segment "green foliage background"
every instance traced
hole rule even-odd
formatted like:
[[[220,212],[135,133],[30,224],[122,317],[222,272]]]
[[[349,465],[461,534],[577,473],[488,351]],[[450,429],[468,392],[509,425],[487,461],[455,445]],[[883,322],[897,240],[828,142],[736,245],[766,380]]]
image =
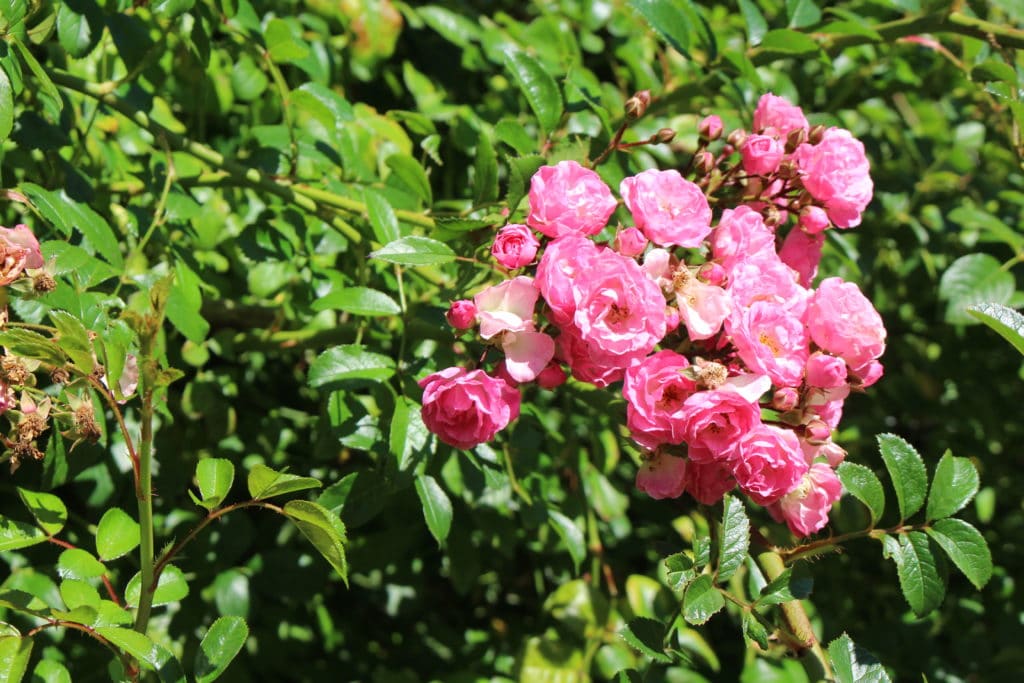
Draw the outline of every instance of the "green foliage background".
[[[1,1],[0,14],[0,224],[29,223],[54,261],[60,287],[39,299],[12,299],[13,318],[39,323],[55,307],[103,335],[165,275],[174,273],[164,340],[168,363],[185,371],[157,408],[156,546],[180,537],[206,514],[188,498],[197,461],[216,456],[247,470],[260,463],[324,481],[318,502],[340,514],[348,529],[348,587],[290,525],[260,510],[238,511],[212,524],[176,561],[191,587],[188,598],[157,610],[150,633],[184,662],[193,662],[199,637],[219,615],[245,617],[251,638],[221,680],[603,680],[626,668],[648,670],[647,681],[806,681],[796,661],[759,657],[745,644],[737,611],[681,632],[675,646],[688,661],[666,665],[627,645],[619,631],[634,616],[670,620],[680,610],[660,560],[687,547],[717,513],[649,499],[633,490],[637,453],[623,433],[624,403],[613,392],[528,390],[521,419],[498,443],[461,454],[433,443],[419,422],[417,378],[462,359],[443,317],[447,304],[491,278],[487,249],[504,207],[520,212],[529,176],[540,163],[597,157],[614,133],[629,95],[649,88],[655,101],[625,139],[640,140],[667,126],[678,132],[676,143],[613,154],[600,172],[611,185],[644,167],[684,165],[702,115],[718,113],[729,127],[747,125],[759,95],[770,90],[802,105],[814,123],[847,127],[867,146],[877,193],[859,229],[830,234],[821,271],[857,281],[882,314],[889,332],[885,378],[865,395],[849,399],[839,440],[853,461],[881,471],[874,434],[893,431],[917,447],[932,472],[945,449],[974,461],[984,488],[963,516],[982,529],[994,553],[995,578],[979,593],[954,570],[943,607],[918,620],[906,608],[894,568],[866,538],[814,562],[813,620],[825,643],[846,631],[902,679],[1002,681],[1024,669],[1021,641],[1024,512],[1021,502],[1024,385],[1019,355],[1003,340],[962,313],[968,303],[1024,304],[1016,275],[1024,253],[1022,13],[1013,0],[950,3],[931,0],[778,1],[698,4],[648,1],[453,2],[195,0],[42,2]],[[111,422],[103,441],[71,451],[53,438],[44,459],[3,477],[0,513],[25,518],[14,486],[57,493],[71,511],[66,540],[91,549],[96,521],[111,507],[135,510],[131,471]],[[77,680],[106,680],[110,652],[69,632],[52,629],[40,634],[34,657],[63,662]],[[57,546],[4,552],[5,584],[56,601]],[[412,235],[440,241],[411,260],[370,258],[382,245]],[[868,514],[848,497],[833,516],[836,533],[864,527]],[[128,557],[111,578],[121,591],[138,568]]]

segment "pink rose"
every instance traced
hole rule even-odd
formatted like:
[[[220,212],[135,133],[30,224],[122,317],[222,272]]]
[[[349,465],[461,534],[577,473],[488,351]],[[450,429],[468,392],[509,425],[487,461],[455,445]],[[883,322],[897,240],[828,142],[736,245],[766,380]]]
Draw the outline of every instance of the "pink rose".
[[[554,166],[543,166],[532,177],[528,199],[530,209],[526,221],[529,226],[552,238],[556,238],[566,234],[593,235],[601,231],[616,208],[617,202],[609,189],[596,172],[585,168],[575,161],[567,160],[558,163]]]
[[[782,304],[769,301],[754,301],[750,306],[726,320],[726,331],[730,336],[740,358],[751,371],[768,375],[776,386],[797,386],[801,384],[805,365],[809,354],[808,348],[809,342],[806,328],[801,318],[793,313]]]
[[[778,168],[785,153],[783,145],[777,138],[766,135],[754,134],[748,136],[741,147],[742,164],[745,172],[752,175],[766,176],[775,172]]]
[[[722,135],[723,129],[723,123],[720,117],[716,115],[710,115],[701,120],[698,128],[700,137],[704,140],[709,141],[717,140]]]
[[[811,535],[828,524],[828,514],[833,504],[839,500],[842,494],[842,485],[835,473],[827,464],[818,463],[813,465],[796,488],[767,509],[777,521],[785,521],[792,532],[801,537]]]
[[[736,455],[730,462],[733,474],[743,492],[759,505],[766,506],[772,504],[795,488],[808,470],[808,466],[803,456],[798,438],[793,431],[768,425],[762,425],[745,434],[738,443]]]
[[[620,192],[634,219],[636,226],[652,241],[661,246],[699,247],[710,231],[711,210],[703,191],[694,183],[683,178],[678,171],[646,170],[634,176],[625,178],[620,184]]]
[[[648,240],[640,230],[634,227],[629,227],[618,231],[613,244],[613,249],[622,255],[628,257],[635,257],[641,255],[648,244]]]
[[[674,289],[673,276],[677,260],[666,249],[654,248],[647,252],[643,260],[642,269],[647,276],[666,292],[670,292]]]
[[[581,338],[579,330],[570,324],[561,328],[561,333],[557,340],[558,357],[569,366],[573,377],[581,381],[593,384],[598,387],[604,387],[623,378],[625,369],[645,356],[648,351],[622,354],[610,353],[601,349],[597,344]]]
[[[468,300],[459,300],[451,303],[450,307],[446,314],[446,318],[449,324],[455,329],[460,331],[469,329],[475,324],[478,311],[474,303]]]
[[[817,234],[822,232],[827,229],[830,225],[827,212],[823,208],[813,205],[803,206],[799,215],[799,225],[809,234]]]
[[[772,250],[759,252],[754,257],[736,263],[730,271],[727,288],[733,300],[734,306],[734,316],[758,300],[781,304],[797,316],[802,316],[807,306],[810,292],[799,284],[799,275],[791,268],[782,262],[777,253]]]
[[[826,278],[814,294],[808,307],[807,318],[811,339],[822,349],[843,359],[852,368],[858,368],[881,356],[885,348],[886,331],[880,316],[871,303],[861,292],[855,283],[845,283],[840,277]]]
[[[724,461],[731,458],[742,436],[761,424],[759,407],[734,390],[710,390],[696,392],[687,398],[679,413],[684,441],[690,446],[689,455],[696,462]]]
[[[775,391],[772,398],[772,406],[776,411],[785,412],[793,410],[799,403],[800,398],[797,389],[793,387],[782,387]]]
[[[552,390],[565,383],[567,379],[567,375],[559,363],[552,362],[537,376],[536,380],[538,385],[543,389]]]
[[[865,364],[851,370],[851,374],[853,375],[860,389],[864,389],[871,386],[875,383],[882,377],[884,370],[883,365],[876,360],[872,360]]]
[[[761,96],[753,116],[753,129],[764,134],[776,136],[780,138],[788,136],[791,131],[799,129],[807,129],[809,125],[800,107],[792,104],[785,98],[768,93]]]
[[[502,380],[489,376],[481,370],[468,371],[463,368],[451,367],[420,380],[419,385],[423,388],[422,419],[427,428],[445,443],[460,449],[469,449],[490,440],[511,421],[518,417],[520,409],[520,393]]]
[[[548,243],[536,271],[536,284],[551,310],[551,318],[558,326],[570,323],[575,313],[576,305],[574,295],[573,282],[579,275],[590,267],[591,262],[597,258],[601,250],[591,240],[575,235],[567,235]]]
[[[767,228],[761,215],[748,206],[742,205],[734,209],[726,209],[712,234],[710,242],[714,259],[728,271],[732,270],[737,263],[754,258],[758,254],[766,252],[775,253],[775,237],[773,232]]]
[[[546,367],[553,357],[555,349],[555,341],[548,335],[543,333],[531,331],[523,331],[517,332],[507,331],[502,335],[501,344],[502,349],[506,356],[504,363],[508,373],[516,382],[530,382]]]
[[[847,379],[847,370],[845,362],[839,358],[818,352],[814,352],[808,359],[806,367],[806,382],[809,386],[821,388],[835,388],[844,385]]]
[[[633,365],[626,370],[623,391],[627,404],[627,424],[634,440],[643,447],[653,449],[662,444],[679,444],[683,442],[681,412],[684,402],[696,389],[696,384],[680,372],[690,365],[687,358],[671,350],[662,350]]]
[[[732,311],[732,299],[723,287],[703,283],[698,278],[691,275],[683,286],[676,291],[676,300],[681,317],[686,326],[688,337],[692,340],[702,340],[710,338],[719,332],[723,323]]]
[[[841,228],[856,227],[860,222],[862,213],[872,199],[873,189],[869,164],[865,155],[863,144],[845,129],[829,128],[825,132],[821,141],[817,145],[801,144],[793,155],[798,164],[804,187],[818,201],[824,203],[828,216],[835,225]]]
[[[492,246],[492,256],[503,266],[510,269],[516,269],[530,264],[535,257],[539,246],[539,242],[527,226],[519,224],[508,224],[499,231]]]
[[[825,238],[823,233],[809,234],[797,227],[791,230],[784,241],[779,253],[780,260],[798,273],[800,286],[809,288],[816,275],[821,256]]]
[[[533,330],[533,315],[535,305],[540,293],[535,286],[532,278],[520,276],[487,288],[474,297],[474,304],[478,310],[477,317],[480,324],[480,334],[482,338],[489,339],[505,331],[516,332]]]
[[[713,505],[721,501],[724,495],[736,486],[736,482],[728,468],[717,462],[699,463],[692,460],[687,462],[685,485],[685,489],[694,499],[705,505]]]
[[[636,487],[654,499],[663,499],[676,498],[682,495],[684,489],[687,466],[685,459],[657,451],[639,467],[636,478]]]
[[[20,224],[12,228],[0,227],[0,286],[9,284],[18,278],[26,268],[39,268],[43,266],[44,262],[37,239],[26,225]]]

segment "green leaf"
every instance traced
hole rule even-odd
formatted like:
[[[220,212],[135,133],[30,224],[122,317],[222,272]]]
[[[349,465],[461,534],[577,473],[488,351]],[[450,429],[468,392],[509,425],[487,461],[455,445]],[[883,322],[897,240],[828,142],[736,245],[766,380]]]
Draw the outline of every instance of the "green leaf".
[[[357,315],[370,316],[389,316],[401,314],[401,308],[390,296],[383,292],[365,287],[344,287],[339,289],[330,291],[327,295],[316,300],[311,307],[316,311],[329,310],[340,310]]]
[[[190,10],[195,4],[195,0],[158,0],[152,4],[151,9],[155,15],[164,19],[173,19]]]
[[[389,244],[401,238],[401,234],[396,214],[387,199],[379,192],[371,188],[365,188],[363,193],[369,219],[376,240],[383,244]]]
[[[339,574],[347,586],[348,582],[348,571],[345,551],[346,533],[344,524],[338,516],[316,503],[304,500],[295,500],[287,502],[283,509],[284,513],[298,528]]]
[[[125,555],[140,544],[140,531],[139,524],[120,508],[111,508],[104,514],[99,523],[96,534],[96,543],[97,553],[100,559],[109,560]]]
[[[565,545],[573,561],[576,573],[578,573],[580,566],[586,555],[586,545],[582,531],[569,517],[555,510],[548,509],[548,520]]]
[[[547,71],[540,62],[523,52],[511,50],[504,55],[505,66],[525,96],[530,107],[536,116],[543,131],[549,134],[557,128],[562,116],[563,103],[561,93],[555,80]]]
[[[100,607],[101,599],[97,590],[90,584],[83,580],[75,579],[66,579],[60,583],[60,595],[65,605],[68,609],[73,611],[81,607],[85,607],[96,610]]]
[[[0,636],[0,683],[19,683],[26,673],[33,646],[32,638],[10,635]]]
[[[378,250],[371,252],[370,257],[391,263],[410,266],[433,265],[451,262],[455,259],[455,254],[449,246],[442,242],[430,238],[419,236],[407,236],[388,243]]]
[[[81,58],[88,54],[96,44],[102,31],[102,25],[94,26],[87,15],[75,13],[68,4],[62,3],[57,8],[56,20],[57,34],[61,47],[73,58]]]
[[[189,585],[182,571],[173,565],[167,564],[161,573],[154,591],[152,606],[159,606],[181,601],[189,594]],[[125,590],[125,601],[127,606],[132,607],[138,606],[141,595],[141,572],[135,574],[128,584]]]
[[[692,559],[686,554],[681,552],[672,555],[665,558],[666,572],[666,577],[671,588],[676,591],[681,591],[685,589],[687,585],[695,579],[697,575]]]
[[[750,46],[758,46],[768,30],[768,25],[763,15],[756,4],[753,0],[739,0],[739,7],[745,21],[747,27],[748,39]]]
[[[878,436],[880,451],[894,486],[902,522],[917,512],[924,503],[928,489],[927,472],[921,457],[912,446],[900,437],[890,434],[883,434]]]
[[[883,515],[885,506],[885,493],[881,482],[875,474],[868,467],[847,461],[840,464],[836,472],[845,489],[867,507],[870,513],[872,526],[876,525]]]
[[[715,586],[710,575],[705,574],[698,577],[688,585],[684,598],[683,614],[686,621],[693,625],[700,625],[705,623],[725,605],[725,599]]]
[[[656,662],[666,664],[671,663],[672,659],[665,651],[665,641],[667,629],[662,622],[646,617],[637,617],[629,621],[621,633],[622,638],[632,647]]]
[[[717,581],[725,583],[743,563],[747,556],[750,542],[750,524],[742,502],[733,496],[726,495],[723,501],[723,517],[719,539]]]
[[[65,666],[59,661],[45,659],[38,662],[33,671],[32,683],[73,683],[70,674]]]
[[[980,484],[978,472],[972,462],[967,458],[954,457],[948,450],[936,467],[927,504],[926,513],[928,521],[952,516],[968,504],[978,491]]]
[[[810,595],[814,580],[807,576],[794,576],[793,569],[787,568],[781,575],[763,587],[757,600],[758,605],[774,605],[805,598]]]
[[[688,55],[690,44],[690,34],[693,29],[690,18],[682,8],[682,4],[674,0],[629,0],[628,4],[643,17],[653,30],[676,50],[684,55]]]
[[[264,499],[304,490],[322,487],[322,482],[316,478],[300,476],[277,471],[262,464],[257,464],[249,472],[247,482],[249,493],[255,499]]]
[[[831,642],[828,647],[828,652],[831,659],[836,683],[891,683],[891,679],[885,669],[872,654],[856,645],[847,634],[843,633],[840,637]]]
[[[421,163],[409,155],[401,154],[393,154],[385,160],[386,166],[421,200],[425,206],[430,207],[433,202],[432,190],[428,176]]]
[[[178,259],[175,264],[174,279],[166,304],[165,310],[167,318],[187,339],[196,344],[202,344],[210,330],[210,324],[201,315],[202,302],[201,281],[199,277],[182,259]]]
[[[957,567],[971,582],[978,590],[982,589],[992,576],[993,568],[990,550],[982,535],[970,524],[960,519],[950,518],[937,521],[927,530],[932,539],[943,549]]]
[[[971,203],[966,203],[956,207],[948,213],[947,219],[956,223],[967,229],[972,229],[980,228],[993,238],[1004,243],[1016,252],[1024,251],[1024,236],[1008,225],[1001,219]]]
[[[209,510],[213,509],[219,506],[229,492],[234,480],[235,469],[233,464],[230,460],[218,458],[206,458],[197,462],[196,473],[196,479],[202,499],[202,506]]]
[[[14,119],[14,94],[12,85],[9,77],[4,68],[0,64],[0,142],[6,140],[9,136],[13,129]]]
[[[76,229],[84,236],[93,249],[109,263],[117,268],[123,267],[123,259],[120,249],[120,242],[108,222],[88,205],[80,203],[70,198],[65,191],[48,191],[32,183],[22,183],[19,188],[39,210],[41,214],[67,237]]]
[[[453,512],[451,501],[448,496],[434,478],[428,475],[418,475],[415,481],[415,488],[421,502],[425,520],[430,531],[440,546],[443,546],[451,528]]]
[[[0,332],[0,345],[7,347],[9,351],[17,355],[39,359],[57,365],[62,365],[66,360],[64,355],[56,344],[46,337],[34,331],[18,328],[10,328]]]
[[[758,620],[753,612],[744,610],[742,620],[742,626],[744,635],[753,642],[757,643],[762,650],[767,650],[769,643],[768,638],[769,634],[765,626]]]
[[[46,541],[48,537],[42,530],[33,525],[0,516],[0,551],[14,550],[32,546]]]
[[[1004,62],[990,58],[973,67],[971,71],[971,80],[984,82],[993,81],[1003,81],[1015,86],[1017,82],[1017,74],[1014,68]]]
[[[1016,290],[1016,284],[1013,274],[1003,269],[1001,263],[992,255],[980,253],[966,255],[953,262],[941,276],[938,294],[939,298],[948,302],[945,318],[948,323],[960,325],[977,322],[966,310],[970,307],[982,304],[995,304],[1004,305],[1008,303]]]
[[[498,196],[498,174],[497,157],[492,143],[489,137],[489,131],[480,131],[477,142],[473,181],[474,193],[474,205],[482,205],[494,201]]]
[[[215,621],[204,636],[196,653],[194,670],[197,683],[212,683],[222,674],[241,650],[248,638],[249,630],[244,619],[237,616],[224,616]]]
[[[94,630],[104,638],[136,659],[148,668],[156,671],[159,679],[164,683],[184,683],[186,679],[182,671],[181,665],[171,653],[145,635],[127,628],[115,627],[98,627]]]
[[[76,317],[66,311],[60,310],[52,310],[48,313],[59,333],[56,340],[58,345],[79,369],[86,373],[92,372],[96,364],[94,349],[88,331]]]
[[[821,17],[821,11],[813,0],[786,0],[786,7],[790,28],[804,28],[820,21]]]
[[[100,562],[89,552],[80,548],[72,548],[63,551],[58,560],[57,566],[58,574],[65,579],[85,580],[102,576],[105,571],[104,565]]]
[[[515,212],[522,199],[527,195],[532,177],[540,167],[545,164],[544,158],[539,155],[529,155],[524,157],[512,158],[508,160],[509,168],[509,182],[506,200],[510,212]]]
[[[67,508],[60,498],[52,494],[31,491],[18,486],[18,493],[23,503],[35,518],[37,523],[48,535],[53,536],[62,530],[68,519]]]
[[[761,50],[791,55],[804,55],[819,52],[818,43],[811,37],[803,33],[788,29],[774,29],[765,34],[760,44]]]
[[[308,382],[313,388],[348,380],[364,380],[383,381],[388,379],[395,373],[395,362],[389,357],[366,351],[361,345],[342,345],[328,349],[318,356],[309,369]]]
[[[309,49],[307,45],[296,38],[287,22],[278,18],[272,18],[267,23],[264,33],[264,38],[268,52],[272,60],[277,63],[293,63],[302,60],[309,55]]]
[[[901,533],[898,538],[898,547],[892,546],[892,558],[896,563],[901,589],[913,612],[920,618],[940,606],[945,593],[945,585],[940,575],[932,544],[924,533],[916,531]]]
[[[1019,353],[1024,354],[1024,316],[1009,307],[998,304],[985,303],[970,306],[966,309],[968,314],[974,318],[981,321],[1008,341],[1016,348]]]

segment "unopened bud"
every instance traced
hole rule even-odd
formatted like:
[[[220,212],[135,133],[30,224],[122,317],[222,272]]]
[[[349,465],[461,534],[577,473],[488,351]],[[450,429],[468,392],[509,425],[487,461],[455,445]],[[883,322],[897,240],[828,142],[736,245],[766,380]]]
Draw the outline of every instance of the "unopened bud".
[[[646,112],[651,100],[650,90],[643,90],[637,92],[625,102],[625,112],[628,120],[634,120],[643,116]]]
[[[663,128],[658,131],[654,137],[657,142],[663,144],[667,144],[673,141],[676,136],[676,132],[669,128]]]
[[[799,404],[799,393],[794,387],[782,387],[774,393],[772,401],[772,406],[776,411],[785,412],[793,410]]]
[[[696,154],[694,167],[698,175],[703,176],[709,174],[715,167],[715,162],[714,155],[707,151],[703,151]]]
[[[830,222],[826,211],[822,207],[811,205],[802,207],[799,216],[799,223],[806,232],[810,234],[816,234],[822,232],[830,226]]]
[[[791,154],[802,144],[807,141],[807,131],[803,128],[799,128],[791,131],[788,135],[786,141],[785,150],[787,154]]]
[[[721,118],[716,115],[711,115],[704,118],[699,125],[699,134],[702,141],[710,142],[716,140],[721,137],[723,130],[723,124]]]
[[[777,173],[780,178],[787,180],[797,177],[799,173],[799,169],[797,163],[791,159],[784,160],[778,167]]]
[[[814,445],[822,445],[831,439],[831,430],[824,421],[817,419],[812,421],[805,426],[805,435],[808,442]]]
[[[468,329],[476,323],[477,309],[473,301],[467,300],[459,300],[451,303],[450,307],[446,314],[446,318],[450,325],[456,330],[461,331]]]
[[[727,142],[736,149],[741,148],[747,137],[747,132],[742,129],[735,129],[727,136]]]
[[[826,130],[825,126],[819,124],[811,128],[808,134],[807,141],[814,146],[820,143]]]
[[[721,264],[714,262],[707,262],[700,267],[697,274],[700,280],[708,284],[717,286],[722,284],[726,277],[726,273],[725,269]]]

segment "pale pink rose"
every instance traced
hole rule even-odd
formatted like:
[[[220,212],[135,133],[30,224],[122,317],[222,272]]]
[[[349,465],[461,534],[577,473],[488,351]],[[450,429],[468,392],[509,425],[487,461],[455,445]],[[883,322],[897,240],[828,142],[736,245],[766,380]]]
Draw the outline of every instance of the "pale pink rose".
[[[451,303],[450,307],[446,314],[446,318],[449,324],[455,329],[460,331],[468,329],[476,323],[477,309],[474,303],[468,300],[459,300]]]
[[[776,138],[771,136],[758,134],[753,134],[748,136],[741,147],[741,153],[743,169],[747,174],[765,176],[770,175],[777,170],[785,153],[784,145]]]
[[[807,310],[807,320],[811,338],[820,348],[843,359],[852,368],[859,368],[880,357],[885,349],[886,330],[880,316],[871,303],[861,292],[855,283],[846,283],[840,277],[826,278],[814,293]]]
[[[863,144],[845,129],[828,128],[817,145],[803,144],[799,146],[793,156],[798,165],[804,187],[818,201],[824,203],[829,219],[839,228],[847,228],[859,225],[862,213],[872,199],[873,189],[869,164],[865,154]]]
[[[809,234],[798,228],[793,228],[785,239],[779,253],[780,260],[798,273],[800,286],[809,287],[817,273],[825,238],[824,233]]]
[[[573,289],[573,282],[579,275],[590,267],[590,263],[596,259],[601,250],[592,241],[577,235],[566,235],[547,244],[536,271],[536,285],[550,308],[550,317],[557,325],[565,325],[572,321],[576,306]]]
[[[490,440],[520,414],[520,393],[500,379],[489,376],[481,370],[468,371],[463,368],[451,367],[420,380],[419,385],[423,388],[422,419],[427,428],[445,443],[460,449],[469,449]]]
[[[500,229],[492,245],[492,254],[499,264],[510,269],[517,269],[532,263],[537,253],[540,244],[533,233],[527,226],[519,224],[509,224]]]
[[[813,464],[796,488],[767,509],[777,521],[785,521],[790,530],[797,536],[808,536],[825,527],[828,522],[828,514],[833,504],[839,500],[842,494],[842,486],[840,480],[829,466],[822,463]]]
[[[647,252],[643,261],[642,268],[646,275],[664,291],[669,292],[673,290],[673,274],[676,261],[669,251],[661,248],[654,248]]]
[[[682,288],[676,291],[676,300],[682,320],[685,324],[689,340],[707,340],[718,333],[723,323],[732,311],[732,299],[723,287],[706,284],[697,278],[690,276]]]
[[[724,495],[736,486],[736,482],[728,468],[717,462],[698,463],[691,459],[687,462],[685,485],[685,489],[694,499],[705,505],[713,505],[721,501]]]
[[[710,241],[713,257],[726,271],[730,271],[740,262],[748,260],[763,252],[775,253],[775,235],[764,223],[763,216],[748,206],[742,205],[734,209],[726,209],[711,236]]]
[[[736,263],[730,272],[727,290],[733,299],[734,309],[734,317],[747,307],[758,301],[763,301],[781,304],[796,316],[803,316],[811,293],[799,283],[799,275],[791,268],[782,262],[777,253],[773,251],[761,251],[752,258]]]
[[[0,286],[9,284],[18,278],[26,268],[39,268],[43,266],[44,262],[37,239],[29,228],[22,223],[12,228],[0,227]]]
[[[747,308],[730,317],[726,322],[726,330],[736,348],[739,357],[750,370],[756,373],[767,374],[776,386],[800,386],[809,352],[807,330],[801,318],[795,315],[783,304],[767,301],[755,301]]]
[[[836,388],[846,384],[847,376],[847,368],[845,362],[839,358],[819,352],[814,352],[808,359],[806,366],[806,382],[809,386],[821,388]]]
[[[823,208],[813,205],[809,205],[802,208],[799,217],[799,224],[808,234],[819,234],[831,226],[827,213]]]
[[[698,128],[700,137],[705,140],[710,141],[716,140],[722,135],[723,129],[723,123],[720,117],[716,115],[710,115],[701,120]]]
[[[628,257],[635,257],[641,255],[648,244],[648,240],[640,230],[635,227],[629,227],[618,231],[613,244],[613,249],[622,255]]]
[[[551,362],[543,371],[539,373],[536,379],[538,385],[544,389],[551,390],[560,386],[566,382],[567,376],[564,370],[559,363]]]
[[[687,466],[685,459],[657,451],[643,463],[637,472],[636,481],[636,487],[654,499],[663,499],[676,498],[682,495],[684,489]]]
[[[529,226],[552,238],[556,238],[566,234],[593,235],[602,230],[617,207],[617,202],[608,187],[596,172],[585,168],[575,161],[567,160],[552,166],[543,166],[532,177],[528,199],[529,211],[526,221]]]
[[[729,463],[741,490],[756,503],[763,506],[770,505],[795,488],[809,469],[794,431],[769,425],[762,425],[744,434],[738,443],[735,456]]]
[[[761,96],[753,116],[753,130],[769,135],[773,135],[782,138],[788,135],[793,130],[808,128],[809,124],[800,107],[792,104],[785,98],[768,93]]]
[[[771,379],[765,375],[753,373],[740,373],[728,377],[724,383],[718,388],[723,391],[732,391],[737,393],[751,403],[757,403],[760,399],[771,387]]]
[[[514,332],[509,331],[502,334],[501,345],[506,357],[504,362],[509,375],[518,382],[530,382],[539,375],[545,368],[554,356],[555,342],[551,337],[544,333],[528,331]]]
[[[561,333],[557,340],[557,349],[558,357],[569,366],[572,376],[578,380],[592,384],[598,387],[604,387],[623,378],[625,369],[645,356],[646,352],[639,353],[615,354],[606,352],[593,343],[582,339],[578,329],[571,325],[561,327]]]
[[[624,375],[623,395],[627,402],[627,425],[634,440],[643,447],[653,449],[664,444],[680,444],[683,440],[681,412],[684,401],[697,390],[695,382],[685,377],[681,371],[690,365],[687,358],[671,350],[662,350],[629,367]]]
[[[684,441],[690,446],[690,458],[696,462],[725,461],[732,457],[742,436],[761,424],[760,411],[757,405],[735,391],[727,390],[697,391],[687,398],[679,413]]]
[[[474,297],[481,337],[487,339],[506,331],[513,332],[530,331],[534,329],[533,318],[534,308],[540,293],[535,286],[532,278],[520,276],[487,288]]]
[[[710,232],[711,210],[703,191],[694,183],[683,178],[678,171],[646,170],[634,176],[625,178],[620,184],[620,192],[634,219],[636,226],[653,242],[661,246],[699,247]]]
[[[587,269],[579,273],[572,285],[576,306],[573,321],[582,338],[608,354],[622,355],[633,354],[647,355],[664,336],[666,329],[665,309],[666,301],[659,287],[644,273],[636,262],[609,250],[599,253]]]

